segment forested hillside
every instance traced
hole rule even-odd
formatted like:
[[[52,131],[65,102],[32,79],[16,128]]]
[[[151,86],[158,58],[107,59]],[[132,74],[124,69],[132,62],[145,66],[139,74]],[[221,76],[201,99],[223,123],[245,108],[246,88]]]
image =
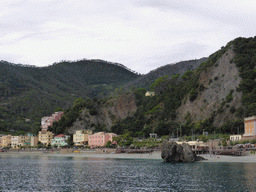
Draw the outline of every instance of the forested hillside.
[[[200,59],[191,60],[187,61],[183,61],[173,64],[168,64],[160,67],[154,70],[149,72],[149,73],[138,78],[133,81],[132,81],[125,85],[126,90],[127,89],[130,89],[131,87],[138,88],[142,88],[149,89],[151,85],[156,79],[167,75],[169,76],[174,75],[178,73],[181,75],[183,75],[186,71],[190,70],[192,71],[199,67],[201,63],[206,61],[208,59],[206,58],[202,58]]]
[[[71,107],[73,103],[77,98],[81,97],[85,99],[96,97],[103,97],[114,91],[117,88],[130,81],[135,79],[140,76],[140,75],[132,71],[120,64],[97,60],[83,60],[74,62],[65,61],[46,67],[37,67],[12,64],[1,60],[0,65],[0,131],[17,130],[23,130],[27,131],[33,129],[38,129],[41,117],[52,114],[56,108],[60,107],[64,109]]]
[[[118,134],[122,134],[126,131],[130,131],[133,136],[142,137],[148,137],[149,133],[154,132],[160,135],[176,135],[177,131],[182,135],[192,135],[192,129],[194,134],[200,134],[204,131],[219,133],[228,133],[230,134],[243,133],[243,118],[249,116],[256,115],[256,84],[255,80],[256,76],[256,37],[254,38],[238,38],[230,42],[224,47],[214,53],[194,71],[189,70],[182,75],[178,74],[158,78],[155,82],[151,84],[151,90],[155,91],[156,96],[150,97],[145,97],[146,89],[142,88],[132,89],[129,94],[133,94],[136,99],[136,105],[137,109],[135,113],[123,119],[115,120],[115,114],[111,113],[113,116],[113,125],[108,130],[104,124],[104,120],[98,122],[96,131],[105,130],[112,131]],[[89,128],[84,126],[82,119],[89,115],[81,112],[87,110],[86,105],[81,111],[73,122],[77,125],[82,124],[80,128],[84,129]],[[99,105],[92,115],[97,116],[100,109],[101,102],[108,102],[98,101]]]

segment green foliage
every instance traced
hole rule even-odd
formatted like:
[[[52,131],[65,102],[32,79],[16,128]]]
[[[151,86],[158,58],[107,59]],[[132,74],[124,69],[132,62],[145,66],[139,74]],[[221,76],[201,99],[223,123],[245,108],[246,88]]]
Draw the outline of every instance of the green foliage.
[[[97,112],[95,108],[94,108],[97,104],[93,102],[94,101],[89,99],[85,101],[81,98],[78,98],[78,99],[74,101],[73,106],[65,111],[63,116],[62,117],[59,121],[53,123],[52,127],[48,127],[49,131],[51,131],[56,134],[63,134],[69,127],[73,125],[73,121],[74,123],[80,116],[81,111],[86,108],[89,109],[89,113],[92,115],[97,114]]]
[[[191,94],[189,96],[189,100],[192,102],[197,98],[198,92],[194,89],[192,89],[189,94]]]
[[[123,146],[128,147],[132,144],[133,140],[133,138],[131,136],[130,132],[126,132],[126,133],[117,137],[115,137],[114,136],[113,141],[115,141],[119,144],[118,145],[122,147]]]
[[[145,95],[147,91],[147,90],[143,88],[139,88],[135,90],[134,93],[137,100],[138,100],[142,99]]]
[[[233,114],[237,111],[236,110],[235,106],[232,106],[230,109],[230,113]]]
[[[17,65],[2,61],[0,64],[0,96],[1,100],[0,119],[0,131],[21,130],[33,132],[37,132],[37,125],[43,116],[49,116],[56,110],[64,111],[72,106],[72,103],[79,97],[83,97],[83,99],[106,96],[113,91],[113,87],[119,88],[126,83],[135,79],[140,76],[122,65],[99,60],[82,60],[73,62],[67,61],[63,61],[47,67],[40,67],[21,65]],[[30,119],[30,122],[21,122],[22,117],[24,119]]]
[[[230,90],[230,93],[227,95],[226,100],[227,103],[231,102],[233,99],[232,92],[233,94],[234,90]]]
[[[236,54],[234,61],[236,65],[239,69],[239,75],[242,79],[242,80],[239,86],[238,91],[242,91],[242,102],[245,108],[245,114],[243,114],[244,112],[240,108],[236,114],[238,117],[247,116],[251,116],[256,114],[256,84],[255,80],[256,76],[256,72],[255,68],[256,64],[256,37],[252,38],[240,38],[242,37],[238,38],[233,41],[234,47]]]

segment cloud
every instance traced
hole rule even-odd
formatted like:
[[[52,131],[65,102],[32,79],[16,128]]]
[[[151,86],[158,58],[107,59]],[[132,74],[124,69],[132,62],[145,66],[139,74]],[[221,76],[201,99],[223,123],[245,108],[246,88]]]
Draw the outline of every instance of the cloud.
[[[36,1],[28,0],[3,0],[0,4],[0,53],[4,60],[20,63],[43,66],[63,60],[74,60],[86,58],[91,59],[102,59],[123,64],[141,73],[145,73],[162,65],[179,61],[198,58],[210,55],[231,40],[239,36],[254,36],[256,29],[256,14],[254,10],[256,2],[247,0],[243,1],[208,1],[196,0],[192,1],[172,0],[161,0],[157,1],[151,0],[124,0],[120,1],[114,0],[40,0]]]

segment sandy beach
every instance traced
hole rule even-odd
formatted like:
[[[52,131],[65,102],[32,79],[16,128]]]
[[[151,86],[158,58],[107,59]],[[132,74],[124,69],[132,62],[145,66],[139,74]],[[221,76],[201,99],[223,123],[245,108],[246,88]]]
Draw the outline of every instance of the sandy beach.
[[[154,152],[150,154],[146,153],[147,154],[125,154],[127,153],[117,154],[112,153],[106,154],[99,154],[94,151],[81,151],[80,153],[76,153],[60,154],[61,153],[55,151],[46,153],[42,151],[26,151],[18,152],[14,151],[16,152],[8,152],[0,153],[0,157],[3,156],[30,156],[28,155],[35,156],[47,156],[68,157],[80,157],[101,158],[106,158],[127,159],[147,159],[163,161],[162,160],[160,151]],[[201,162],[207,162],[211,163],[218,162],[224,162],[233,163],[231,162],[238,163],[256,163],[256,155],[240,156],[233,156],[217,155],[213,155],[206,154],[202,155],[201,156],[208,160],[198,161]]]

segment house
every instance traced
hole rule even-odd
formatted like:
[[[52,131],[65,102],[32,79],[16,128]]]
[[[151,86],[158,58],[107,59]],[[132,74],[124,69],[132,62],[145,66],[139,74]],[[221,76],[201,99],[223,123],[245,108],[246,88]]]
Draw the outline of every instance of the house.
[[[2,141],[2,136],[6,136],[2,134],[0,134],[0,148],[2,145],[1,146]]]
[[[92,135],[92,130],[77,130],[75,134],[73,135],[73,139],[74,145],[78,146],[81,145],[88,145],[88,139],[89,141],[88,136],[91,135]]]
[[[61,134],[56,136],[55,135],[54,139],[51,140],[51,146],[56,146],[61,147],[66,146],[68,145],[67,140],[70,136]]]
[[[37,146],[38,142],[38,136],[36,136],[33,134],[29,134],[26,136],[26,140],[25,145],[30,146]]]
[[[149,97],[155,96],[155,92],[153,92],[147,91],[145,94],[145,96],[151,96]]]
[[[242,139],[242,135],[230,135],[230,141],[241,141]]]
[[[48,131],[45,132],[39,131],[38,140],[39,141],[44,145],[45,145],[47,146],[51,144],[51,139],[53,139],[54,134],[52,132]]]
[[[117,134],[113,133],[111,133],[99,132],[89,136],[89,146],[94,147],[101,146],[105,146],[108,141],[113,141],[113,137],[117,137]]]
[[[4,147],[10,147],[11,145],[11,139],[12,135],[4,135],[6,136],[2,136],[1,139],[1,146]]]
[[[26,140],[26,136],[19,135],[21,136],[12,136],[11,139],[11,147],[14,148],[18,148],[24,146],[25,146]]]
[[[254,116],[250,117],[244,118],[244,132],[243,137],[244,141],[246,139],[252,139],[256,138],[256,116]]]
[[[47,131],[49,126],[52,126],[53,124],[53,122],[60,120],[64,113],[65,112],[60,111],[59,112],[55,112],[55,113],[51,115],[53,116],[48,116],[41,118],[41,127],[42,131]]]

